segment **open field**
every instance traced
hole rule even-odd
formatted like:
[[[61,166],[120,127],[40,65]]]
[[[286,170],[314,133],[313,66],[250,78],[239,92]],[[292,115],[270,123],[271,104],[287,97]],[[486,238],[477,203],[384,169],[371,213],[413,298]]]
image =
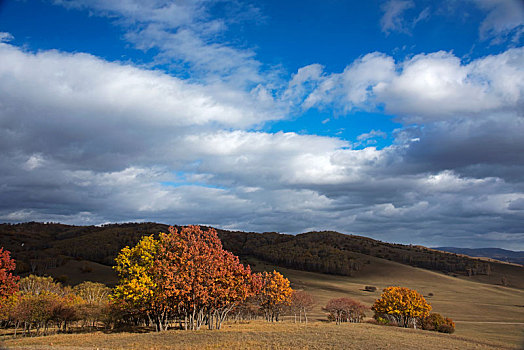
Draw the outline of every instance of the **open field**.
[[[498,341],[515,346],[523,346],[524,338],[524,290],[480,283],[446,275],[385,260],[377,259],[366,273],[358,277],[350,277],[327,275],[274,267],[290,279],[293,288],[306,290],[316,297],[318,304],[311,314],[314,319],[325,319],[325,315],[321,309],[332,297],[348,296],[356,299],[370,306],[380,295],[383,288],[394,285],[403,286],[417,290],[422,293],[433,307],[433,311],[451,318],[456,321],[456,335],[470,337],[484,341]],[[255,269],[259,270],[274,268],[257,260]],[[366,285],[377,286],[377,292],[368,292],[363,290]],[[429,292],[434,295],[429,297]]]
[[[290,349],[445,349],[520,349],[517,344],[512,346],[495,341],[476,340],[456,334],[450,335],[426,331],[362,324],[348,324],[336,325],[332,323],[316,322],[306,324],[295,324],[289,321],[270,324],[260,321],[254,321],[246,324],[226,324],[221,331],[200,330],[195,332],[175,330],[158,333],[119,333],[107,334],[99,332],[94,334],[71,334],[13,340],[7,340],[4,345],[8,349],[125,349]]]
[[[228,324],[222,331],[207,331],[191,332],[171,331],[161,334],[150,333],[74,334],[12,340],[7,340],[5,344],[8,348],[19,347],[30,349],[57,348],[76,348],[80,343],[87,348],[131,349],[136,348],[146,349],[183,348],[299,348],[322,349],[326,348],[375,349],[417,349],[422,347],[445,349],[520,349],[524,347],[524,290],[476,282],[376,258],[358,277],[335,276],[276,267],[257,260],[250,261],[256,271],[277,269],[290,279],[293,288],[306,290],[316,297],[317,305],[309,316],[312,323],[307,326],[293,324],[289,319],[283,323],[269,325],[259,321],[249,324]],[[433,311],[450,317],[456,321],[456,333],[452,335],[416,330],[410,330],[361,324],[355,324],[338,326],[324,322],[327,316],[321,309],[331,298],[345,296],[353,297],[369,306],[380,296],[382,288],[392,285],[399,285],[415,289],[421,292],[433,306]],[[92,279],[111,284],[116,282],[114,272],[107,266],[89,262],[92,272],[81,273],[79,267],[85,263],[76,261],[57,270],[57,274],[68,272],[73,280]],[[366,285],[377,286],[377,292],[368,292],[363,289]]]

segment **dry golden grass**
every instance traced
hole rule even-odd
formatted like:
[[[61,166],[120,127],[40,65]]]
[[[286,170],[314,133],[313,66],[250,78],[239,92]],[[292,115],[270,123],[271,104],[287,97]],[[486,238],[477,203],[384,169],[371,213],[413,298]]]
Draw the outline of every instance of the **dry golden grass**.
[[[315,296],[318,303],[311,315],[313,323],[307,326],[288,323],[269,325],[262,322],[239,325],[230,324],[221,331],[207,331],[191,332],[171,331],[160,334],[150,333],[145,334],[131,333],[106,334],[102,333],[61,335],[28,339],[6,340],[5,346],[32,349],[59,348],[114,349],[154,349],[181,348],[216,349],[220,348],[313,349],[347,348],[352,349],[496,349],[524,349],[524,290],[482,283],[454,277],[385,260],[372,258],[372,262],[356,277],[333,276],[281,268],[254,261],[256,270],[278,270],[291,280],[293,288],[306,290]],[[420,291],[433,306],[434,311],[456,320],[456,333],[452,335],[440,334],[424,331],[375,326],[366,324],[337,326],[319,321],[327,319],[321,308],[331,298],[345,296],[354,298],[370,306],[380,295],[382,289],[393,285],[404,286]],[[76,262],[75,266],[69,272],[75,280],[85,278],[110,283],[115,281],[111,271],[104,265],[100,274],[95,263],[93,273],[81,274],[79,270],[80,262]],[[366,285],[377,286],[377,292],[363,291]]]
[[[255,321],[248,324],[226,324],[222,330],[183,331],[175,330],[158,333],[123,333],[105,334],[100,332],[93,334],[74,334],[12,340],[6,341],[4,345],[9,349],[152,349],[158,350],[163,349],[423,349],[518,349],[518,346],[511,346],[491,341],[481,341],[456,335],[441,334],[433,332],[363,324],[348,324],[336,325],[332,323],[315,322],[308,324],[295,324],[288,321],[274,324],[268,324],[262,321]]]
[[[325,318],[325,314],[320,309],[333,297],[348,296],[356,299],[369,306],[379,297],[383,288],[395,285],[416,289],[424,295],[433,308],[432,312],[437,312],[456,321],[456,335],[472,337],[484,341],[496,341],[515,346],[524,348],[524,290],[475,282],[458,278],[381,259],[367,265],[368,271],[363,271],[358,277],[350,277],[327,275],[281,268],[276,268],[291,280],[293,288],[306,290],[316,297],[318,304],[311,315],[318,319]],[[272,269],[271,265],[266,265],[258,261],[255,269]],[[366,285],[377,286],[377,292],[368,292],[363,290]],[[429,292],[434,295],[429,297]]]

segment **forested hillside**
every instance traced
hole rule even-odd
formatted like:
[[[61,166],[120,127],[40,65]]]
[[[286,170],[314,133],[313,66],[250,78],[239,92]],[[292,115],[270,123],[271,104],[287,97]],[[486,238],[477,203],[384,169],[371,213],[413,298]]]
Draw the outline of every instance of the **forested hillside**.
[[[456,254],[439,251],[419,246],[386,243],[361,236],[349,235],[329,231],[319,232],[310,232],[297,235],[291,235],[275,233],[260,233],[217,230],[225,248],[231,251],[246,262],[251,257],[277,265],[301,270],[348,276],[356,276],[366,272],[367,267],[379,258],[454,275],[481,279],[485,282],[498,284],[503,283],[521,288],[519,280],[524,280],[524,268],[510,265],[483,261]],[[45,274],[47,270],[60,266],[72,259],[91,261],[106,265],[114,265],[114,259],[122,247],[135,245],[143,235],[157,234],[169,230],[167,225],[152,223],[111,224],[100,226],[75,226],[52,223],[39,223],[32,222],[20,224],[0,224],[0,245],[11,251],[17,262],[18,273],[30,273]]]

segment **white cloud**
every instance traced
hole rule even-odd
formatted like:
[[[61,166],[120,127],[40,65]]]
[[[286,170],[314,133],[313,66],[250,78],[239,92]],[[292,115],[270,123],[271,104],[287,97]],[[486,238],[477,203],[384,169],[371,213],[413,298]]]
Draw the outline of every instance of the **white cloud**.
[[[524,3],[520,0],[473,0],[477,5],[480,8],[487,12],[487,15],[479,27],[479,35],[482,40],[492,39],[493,43],[498,43],[504,40],[509,36],[517,43],[524,30]]]
[[[120,26],[126,31],[125,38],[138,49],[146,51],[154,47],[159,50],[155,63],[176,66],[186,72],[190,68],[192,79],[209,82],[224,82],[241,89],[266,81],[268,75],[263,78],[260,71],[261,63],[255,59],[253,51],[248,48],[240,49],[221,41],[223,33],[228,31],[229,24],[245,20],[257,21],[260,13],[254,6],[238,2],[208,1],[198,0],[182,1],[172,0],[150,1],[131,0],[121,1],[55,0],[55,4],[75,9],[88,10],[93,14],[113,19],[115,24]],[[210,15],[212,8],[223,6],[227,15],[217,20]]]
[[[276,115],[265,114],[252,94],[235,91],[226,91],[218,85],[203,85],[187,82],[153,70],[146,70],[125,64],[107,62],[87,54],[69,54],[56,51],[44,51],[36,53],[25,52],[16,47],[6,44],[0,44],[0,88],[2,92],[0,98],[4,108],[4,118],[10,118],[14,122],[21,117],[17,113],[26,113],[30,118],[47,119],[45,123],[85,123],[89,120],[89,125],[104,125],[109,128],[118,126],[112,123],[119,122],[118,128],[125,128],[130,123],[142,123],[146,128],[165,127],[172,129],[215,123],[219,125],[243,127],[258,124]],[[17,104],[22,100],[27,102],[23,105]],[[23,106],[22,110],[14,110]]]
[[[357,135],[357,140],[362,141],[363,141],[378,137],[384,138],[388,135],[380,130],[376,130],[372,129],[369,133],[365,133],[358,136]]]
[[[514,48],[497,55],[488,56],[465,63],[451,53],[442,51],[429,54],[420,54],[396,64],[391,57],[378,53],[369,54],[353,62],[341,73],[328,75],[318,72],[312,77],[314,84],[313,89],[307,90],[310,86],[305,78],[301,82],[302,90],[296,87],[294,91],[304,91],[306,95],[303,106],[307,108],[326,105],[338,107],[346,111],[356,108],[366,108],[372,110],[375,106],[383,104],[388,112],[398,115],[407,120],[429,121],[447,119],[459,115],[489,115],[496,111],[520,111],[524,101],[524,48]]]
[[[14,39],[14,38],[11,33],[5,32],[0,32],[0,43],[4,42],[8,42]]]
[[[404,32],[408,32],[403,16],[405,11],[415,7],[414,1],[410,0],[390,0],[383,4],[381,8],[384,13],[381,19],[380,24],[383,32],[387,34],[393,31]]]

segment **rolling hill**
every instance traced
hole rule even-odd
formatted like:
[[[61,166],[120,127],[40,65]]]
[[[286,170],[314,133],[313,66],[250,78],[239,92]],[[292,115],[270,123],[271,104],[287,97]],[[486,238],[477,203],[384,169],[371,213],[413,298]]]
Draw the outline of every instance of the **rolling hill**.
[[[217,230],[224,247],[240,257],[244,261],[253,258],[275,265],[301,270],[328,274],[358,277],[373,269],[376,258],[443,273],[452,276],[494,284],[501,284],[524,289],[524,267],[498,262],[490,262],[453,253],[449,253],[419,246],[386,243],[365,237],[328,231],[290,235],[271,232],[263,233]],[[114,224],[99,226],[76,226],[53,223],[41,223],[31,222],[19,224],[0,224],[0,245],[11,251],[17,262],[18,272],[22,274],[34,273],[45,274],[50,270],[59,268],[72,260],[79,260],[112,266],[116,256],[123,247],[135,245],[142,236],[167,232],[169,226],[156,223],[138,223]],[[61,278],[63,282],[67,282],[70,276],[62,270]],[[86,273],[89,269],[83,269],[81,265],[78,269]]]
[[[482,257],[494,259],[501,261],[519,264],[524,266],[524,251],[513,251],[504,249],[496,248],[480,248],[474,249],[468,248],[446,247],[438,247],[434,249],[453,253],[467,255],[471,257]]]

